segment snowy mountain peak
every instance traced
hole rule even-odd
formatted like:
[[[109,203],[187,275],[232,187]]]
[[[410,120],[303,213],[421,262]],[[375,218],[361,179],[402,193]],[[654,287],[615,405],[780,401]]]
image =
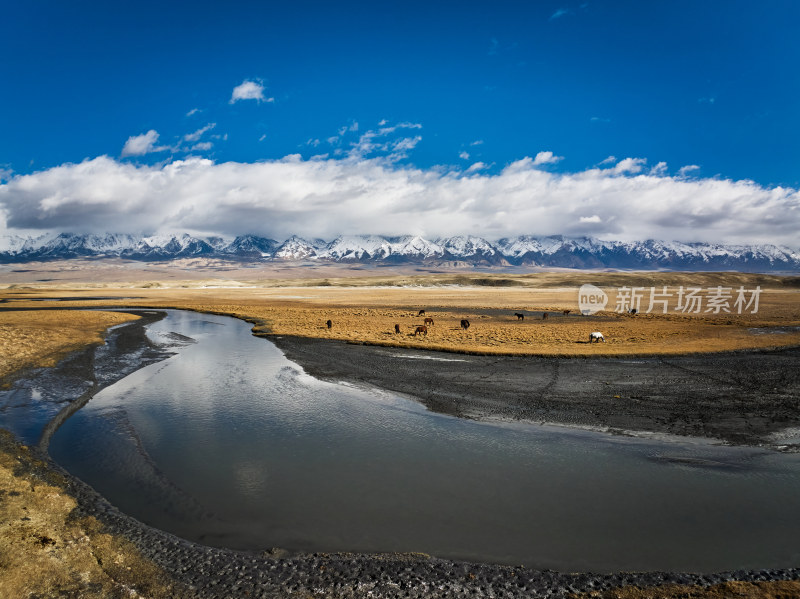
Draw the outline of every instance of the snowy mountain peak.
[[[470,257],[478,255],[494,256],[497,252],[496,248],[489,242],[481,237],[471,236],[452,236],[454,237],[436,239],[436,243],[445,249],[445,251],[454,256],[461,257]]]
[[[238,256],[256,258],[258,257],[265,258],[273,256],[275,251],[280,246],[279,242],[271,239],[250,235],[237,236],[230,244],[218,249],[219,252],[231,253]]]
[[[358,235],[340,236],[329,243],[318,239],[309,241],[295,235],[282,242],[254,235],[240,235],[232,240],[220,236],[202,237],[182,233],[141,236],[126,234],[89,234],[61,233],[34,237],[12,236],[0,237],[0,263],[15,263],[42,260],[112,257],[152,261],[191,257],[211,257],[239,261],[286,260],[318,260],[335,262],[444,263],[453,261],[482,265],[639,269],[775,271],[800,271],[800,251],[767,244],[746,244],[691,243],[655,240],[636,242],[610,241],[587,237],[541,236],[524,235],[492,242],[477,236],[454,236],[430,241],[418,235],[393,237],[374,235]]]
[[[284,260],[293,260],[312,259],[317,257],[317,248],[305,240],[297,236],[292,236],[277,248],[274,254],[274,258]]]
[[[388,257],[392,252],[391,244],[384,237],[369,235],[367,236],[341,236],[332,241],[320,255],[321,258],[344,261],[371,259],[382,259]]]
[[[443,247],[433,242],[426,240],[418,235],[416,236],[406,236],[397,238],[393,246],[395,253],[405,256],[417,256],[427,258],[444,255],[445,251]]]

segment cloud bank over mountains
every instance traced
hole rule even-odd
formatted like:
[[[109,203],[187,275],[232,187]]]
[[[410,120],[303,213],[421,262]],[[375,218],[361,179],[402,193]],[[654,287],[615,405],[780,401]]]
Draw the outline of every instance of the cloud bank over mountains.
[[[279,239],[294,234],[309,238],[331,238],[341,234],[418,235],[433,237],[474,234],[491,239],[521,235],[582,235],[625,241],[652,239],[730,243],[774,243],[797,248],[800,244],[800,191],[790,188],[768,188],[749,181],[689,178],[693,168],[685,168],[670,176],[664,163],[648,167],[645,159],[610,157],[598,166],[574,173],[554,172],[552,166],[563,158],[547,151],[514,162],[492,175],[472,166],[421,168],[403,165],[389,157],[367,157],[362,151],[339,157],[321,156],[306,160],[294,154],[275,161],[218,163],[196,156],[151,166],[102,156],[29,174],[12,176],[0,185],[0,231],[48,231],[148,233],[177,230],[232,235],[251,233]],[[158,136],[148,134],[127,141],[129,155],[156,147]],[[252,97],[252,90],[242,90],[241,97]]]

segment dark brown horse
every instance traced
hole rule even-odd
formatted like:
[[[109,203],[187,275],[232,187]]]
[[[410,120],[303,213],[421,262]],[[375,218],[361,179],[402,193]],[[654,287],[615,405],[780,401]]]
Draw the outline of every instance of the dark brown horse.
[[[399,324],[395,324],[394,326],[395,330],[395,334],[399,334],[401,332],[400,330],[400,326]]]
[[[568,316],[569,315],[571,311],[570,309],[565,309],[567,310],[563,310],[563,314],[564,316]]]
[[[548,318],[548,314],[549,313],[545,312],[542,314],[542,318],[543,320]]]
[[[470,324],[468,320],[466,319],[462,319],[460,324],[461,328],[465,330],[469,328]]]
[[[422,325],[416,327],[414,334],[414,336],[417,336],[417,334],[424,334],[426,337],[428,331],[426,326]]]
[[[520,313],[515,313],[514,315],[516,316],[518,320],[524,320],[524,314]]]
[[[423,309],[419,310],[419,311],[417,316],[421,316],[425,314],[425,310]]]
[[[432,325],[434,324],[434,320],[430,317],[426,317],[424,320],[424,324],[427,325]]]
[[[326,321],[327,328],[330,329],[332,328],[332,322],[330,319]]]

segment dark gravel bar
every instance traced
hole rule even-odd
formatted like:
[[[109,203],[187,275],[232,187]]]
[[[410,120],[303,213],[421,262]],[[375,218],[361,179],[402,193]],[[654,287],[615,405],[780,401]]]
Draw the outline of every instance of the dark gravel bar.
[[[781,445],[772,438],[784,430],[800,427],[800,348],[662,357],[618,358],[562,358],[526,356],[485,356],[426,351],[430,359],[419,359],[420,351],[355,344],[331,340],[275,336],[269,338],[293,361],[317,378],[367,384],[409,395],[423,402],[430,410],[467,418],[501,418],[597,428],[614,432],[643,432],[709,438],[739,445]]]

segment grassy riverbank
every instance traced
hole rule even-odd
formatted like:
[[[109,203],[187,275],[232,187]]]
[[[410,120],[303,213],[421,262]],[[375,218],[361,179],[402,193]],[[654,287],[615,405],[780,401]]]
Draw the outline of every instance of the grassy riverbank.
[[[112,597],[136,597],[167,598],[184,596],[180,588],[166,574],[144,558],[132,544],[123,538],[109,534],[98,520],[89,516],[81,516],[77,500],[67,491],[68,481],[28,448],[13,441],[11,434],[0,429],[0,597],[8,598],[45,597],[73,597],[105,599]]]
[[[51,366],[68,353],[88,346],[102,343],[104,333],[109,327],[139,319],[138,316],[115,312],[52,310],[40,310],[8,311],[0,309],[0,380],[16,371],[26,367]]]

